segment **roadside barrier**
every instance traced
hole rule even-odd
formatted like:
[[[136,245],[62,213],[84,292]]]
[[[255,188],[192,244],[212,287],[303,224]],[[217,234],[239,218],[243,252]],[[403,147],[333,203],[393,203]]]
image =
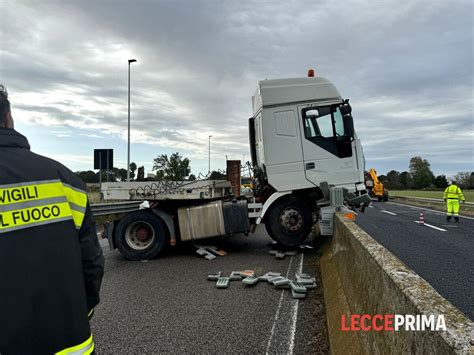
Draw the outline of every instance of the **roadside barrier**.
[[[435,291],[428,283],[355,224],[355,223],[336,213],[334,235],[324,246],[321,264],[330,346],[332,353],[368,353],[375,354],[398,353],[424,353],[461,354],[474,352],[474,332],[473,322],[454,306]],[[431,315],[436,321],[443,320],[446,330],[420,330],[420,323],[415,324],[415,329],[403,327],[397,330],[392,330],[394,320],[408,322],[413,317],[417,322],[429,319]]]

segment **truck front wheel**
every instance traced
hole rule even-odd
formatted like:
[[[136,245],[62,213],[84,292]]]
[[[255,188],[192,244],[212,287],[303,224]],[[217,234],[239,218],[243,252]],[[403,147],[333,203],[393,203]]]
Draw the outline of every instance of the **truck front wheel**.
[[[166,237],[164,225],[160,218],[148,211],[137,211],[127,215],[119,221],[116,231],[116,243],[117,247],[121,253],[126,259],[135,261],[138,260],[147,260],[152,258],[160,252],[164,245]]]
[[[275,241],[287,246],[295,246],[301,244],[308,236],[311,230],[312,218],[310,208],[302,201],[295,198],[292,198],[274,202],[276,203],[270,210],[265,222],[265,226],[268,233]]]

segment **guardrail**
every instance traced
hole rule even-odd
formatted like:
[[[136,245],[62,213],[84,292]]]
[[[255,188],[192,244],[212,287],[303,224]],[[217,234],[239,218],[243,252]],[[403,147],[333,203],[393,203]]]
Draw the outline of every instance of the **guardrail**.
[[[138,210],[139,206],[142,201],[123,201],[125,202],[111,203],[92,204],[91,209],[94,216],[99,216],[117,214],[126,213]]]
[[[403,196],[397,195],[393,195],[389,197],[392,198],[399,198],[403,199],[414,200],[414,201],[418,200],[422,202],[433,202],[444,203],[444,200],[442,199],[427,198],[419,197]],[[474,203],[470,202],[465,202],[465,204],[470,206],[474,206]]]

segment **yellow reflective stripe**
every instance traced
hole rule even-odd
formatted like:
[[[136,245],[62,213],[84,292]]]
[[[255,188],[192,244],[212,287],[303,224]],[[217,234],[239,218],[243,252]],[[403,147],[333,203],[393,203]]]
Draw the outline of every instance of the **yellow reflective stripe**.
[[[73,218],[76,228],[79,229],[82,227],[83,219],[84,221],[85,214],[75,210],[71,209],[71,214]]]
[[[84,350],[83,354],[89,354],[93,351],[94,347],[93,339],[92,338],[92,334],[87,340],[80,344],[72,347],[67,348],[56,353],[54,354],[60,355],[64,355]]]
[[[19,209],[18,206],[22,205],[21,211],[27,211],[29,206],[34,205],[41,207],[46,206],[49,202],[63,198],[68,199],[70,212],[66,215],[73,218],[76,228],[81,228],[84,218],[88,199],[87,195],[84,191],[63,183],[59,180],[49,180],[5,185],[0,185],[0,211],[7,211],[10,209]],[[4,227],[10,223],[5,221],[11,217],[6,216],[0,215],[0,228],[3,223]],[[67,216],[63,214],[58,219]],[[44,219],[49,221],[49,218]]]
[[[68,202],[62,202],[60,203],[56,203],[30,207],[14,210],[3,212],[0,215],[0,233],[12,230],[27,228],[35,225],[39,225],[57,222],[73,218],[70,207]]]
[[[81,207],[85,208],[87,205],[87,195],[86,193],[67,185],[63,185],[64,191],[67,198],[69,202]]]
[[[90,348],[83,353],[86,354],[92,354],[92,351],[93,353],[95,347],[95,343],[93,342]]]
[[[0,186],[0,205],[3,205],[28,201],[58,197],[62,196],[66,196],[69,202],[85,208],[87,205],[87,194],[83,191],[66,184],[64,184],[58,180],[59,181],[47,182],[42,182],[42,181],[18,184],[17,186],[8,185],[7,189]]]

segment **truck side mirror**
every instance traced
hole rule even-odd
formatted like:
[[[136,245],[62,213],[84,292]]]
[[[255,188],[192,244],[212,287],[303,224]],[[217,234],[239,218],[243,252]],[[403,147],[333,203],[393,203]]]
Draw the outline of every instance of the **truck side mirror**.
[[[340,111],[343,116],[346,115],[351,114],[352,110],[352,109],[349,103],[349,102],[348,98],[347,100],[344,100],[343,104],[340,105]]]
[[[354,127],[353,118],[351,114],[345,114],[343,117],[343,122],[345,134],[348,137],[353,137],[354,135]]]

